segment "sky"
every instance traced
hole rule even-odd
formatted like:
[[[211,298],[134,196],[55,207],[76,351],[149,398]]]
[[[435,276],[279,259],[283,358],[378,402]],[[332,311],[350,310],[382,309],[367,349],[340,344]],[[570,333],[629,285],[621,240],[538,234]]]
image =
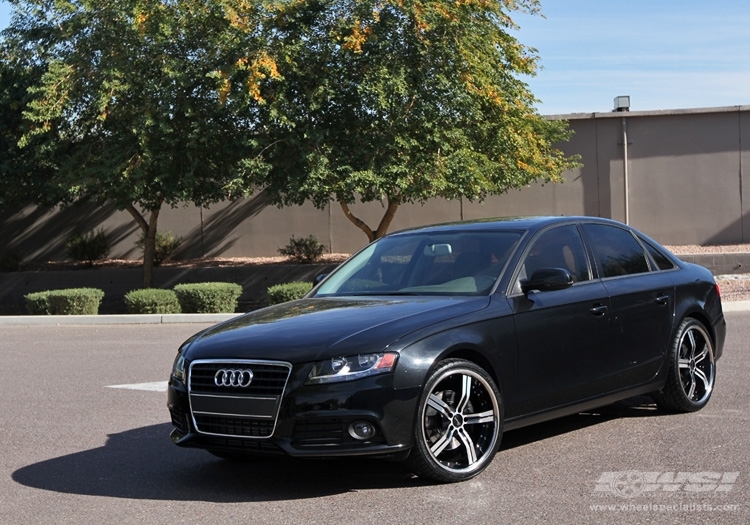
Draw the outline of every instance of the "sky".
[[[521,43],[537,49],[541,68],[535,77],[522,77],[539,101],[538,110],[545,115],[612,111],[615,96],[630,96],[630,111],[704,108],[727,106],[750,105],[750,0],[631,0],[624,2],[609,0],[541,0],[542,17],[518,13],[513,17],[520,29],[513,34]],[[8,26],[10,17],[10,3],[0,0],[0,30]]]
[[[535,77],[525,79],[532,91],[542,102],[538,107],[543,114],[612,111],[615,96],[630,95],[631,111],[699,108],[744,105],[750,105],[750,2],[746,0],[631,0],[624,2],[605,0],[541,0],[543,16],[516,16],[515,20],[521,27],[515,35],[520,42],[538,49],[542,68]]]

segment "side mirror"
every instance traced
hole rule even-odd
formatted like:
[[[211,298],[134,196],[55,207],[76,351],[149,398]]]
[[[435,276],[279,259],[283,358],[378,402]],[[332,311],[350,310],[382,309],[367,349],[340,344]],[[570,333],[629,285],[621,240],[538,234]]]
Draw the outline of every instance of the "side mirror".
[[[314,286],[316,286],[326,278],[328,274],[318,274],[314,279]]]
[[[560,268],[543,268],[535,271],[532,275],[530,279],[521,280],[521,287],[524,294],[528,294],[530,290],[547,291],[562,290],[573,285],[573,279],[571,275],[567,270]]]

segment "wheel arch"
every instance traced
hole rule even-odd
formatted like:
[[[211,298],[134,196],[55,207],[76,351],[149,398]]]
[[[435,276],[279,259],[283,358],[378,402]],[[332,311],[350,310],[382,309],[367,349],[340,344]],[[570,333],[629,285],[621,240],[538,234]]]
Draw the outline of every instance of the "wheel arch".
[[[687,265],[684,269],[694,276],[688,281],[677,282],[675,287],[674,330],[676,330],[685,318],[692,318],[704,325],[710,337],[715,349],[720,355],[723,338],[717,331],[716,321],[723,317],[720,293],[713,277],[707,269],[694,265]],[[673,332],[672,337],[677,334]]]
[[[491,377],[502,395],[503,391],[501,378],[490,361],[481,352],[474,348],[469,347],[459,346],[442,355],[435,361],[435,365],[444,360],[449,359],[461,359],[472,362],[484,369]]]
[[[492,379],[500,392],[504,393],[502,373],[487,354],[485,347],[488,342],[471,337],[458,341],[448,331],[424,339],[410,346],[409,352],[401,352],[400,361],[404,368],[397,368],[396,388],[402,388],[407,386],[423,388],[427,377],[444,361],[448,359],[462,359],[473,363],[483,368]]]
[[[676,321],[674,324],[674,332],[670,341],[671,342],[677,334],[677,331],[683,320],[690,318],[697,320],[704,326],[711,338],[712,345],[716,348],[717,342],[717,335],[715,332],[714,327],[709,317],[706,312],[698,308],[693,307],[685,310],[684,312],[676,314]]]

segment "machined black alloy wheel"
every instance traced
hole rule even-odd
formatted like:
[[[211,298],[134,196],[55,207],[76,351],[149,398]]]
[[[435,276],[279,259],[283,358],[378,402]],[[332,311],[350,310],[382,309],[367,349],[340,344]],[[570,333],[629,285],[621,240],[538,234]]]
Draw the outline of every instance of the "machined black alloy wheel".
[[[484,470],[492,460],[502,435],[503,411],[500,393],[492,378],[480,367],[474,363],[458,359],[451,359],[441,362],[428,378],[420,401],[415,432],[415,446],[410,457],[413,467],[420,476],[443,482],[461,481],[472,478]]]
[[[670,368],[664,388],[653,396],[659,405],[670,410],[688,412],[699,410],[706,405],[712,393],[715,380],[715,359],[712,340],[703,324],[696,319],[688,318],[681,323],[671,349],[670,357]]]

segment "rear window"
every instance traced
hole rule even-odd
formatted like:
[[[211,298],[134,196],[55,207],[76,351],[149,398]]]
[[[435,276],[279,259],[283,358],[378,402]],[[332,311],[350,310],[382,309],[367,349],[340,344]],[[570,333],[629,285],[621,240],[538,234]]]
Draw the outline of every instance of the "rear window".
[[[643,244],[659,270],[666,270],[673,269],[675,266],[670,259],[654,246],[643,238],[639,238]]]

